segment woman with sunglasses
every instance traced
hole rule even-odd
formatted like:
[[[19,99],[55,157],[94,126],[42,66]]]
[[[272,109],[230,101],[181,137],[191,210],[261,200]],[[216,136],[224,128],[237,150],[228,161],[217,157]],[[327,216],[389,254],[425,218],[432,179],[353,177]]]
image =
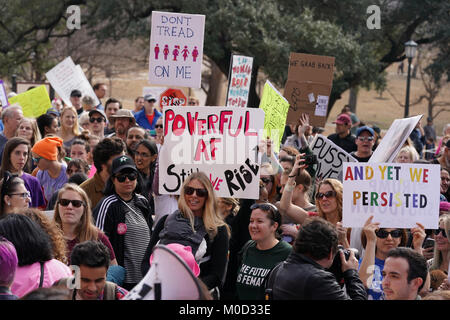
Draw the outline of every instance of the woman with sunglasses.
[[[200,273],[199,278],[205,283],[209,290],[217,287],[221,287],[226,270],[230,231],[228,226],[221,217],[217,206],[217,200],[211,183],[208,177],[202,172],[197,172],[188,176],[183,184],[178,202],[178,210],[171,214],[160,218],[155,227],[144,258],[142,262],[142,269],[144,274],[149,270],[149,259],[154,246],[159,242],[162,244],[177,243],[191,247],[196,260],[200,267]]]
[[[0,219],[3,218],[9,214],[15,213],[18,210],[24,209],[29,207],[31,196],[29,192],[26,188],[23,180],[16,175],[13,175],[7,171],[4,174],[3,178],[0,182],[0,194],[1,198],[0,205]]]
[[[129,291],[142,279],[141,264],[147,248],[150,238],[153,221],[152,214],[148,200],[140,194],[142,190],[142,179],[132,159],[128,156],[123,155],[113,159],[111,169],[111,175],[106,184],[104,192],[105,196],[100,201],[95,208],[93,214],[96,226],[107,235],[111,243],[115,253],[118,265],[123,267],[126,271],[124,282],[122,287]]]
[[[251,239],[244,247],[241,252],[242,258],[238,270],[236,288],[238,300],[264,300],[265,293],[264,280],[270,270],[280,262],[285,260],[292,251],[291,245],[284,241],[280,241],[280,236],[281,216],[278,210],[273,204],[267,203],[256,203],[251,206],[251,214],[249,228]],[[252,270],[258,270],[254,273]]]
[[[58,192],[57,203],[55,206],[54,223],[62,230],[65,241],[66,239],[67,249],[66,256],[69,260],[72,250],[76,244],[89,240],[100,241],[109,249],[111,262],[112,266],[117,264],[114,252],[108,237],[93,224],[90,201],[86,193],[78,186],[74,184],[68,183]]]
[[[44,190],[44,195],[47,201],[49,201],[55,191],[59,190],[68,180],[66,173],[67,164],[63,161],[59,162],[59,158],[63,151],[63,140],[58,137],[46,137],[35,144],[31,150],[33,155],[33,160],[39,169],[36,176]]]
[[[6,171],[19,176],[24,182],[26,188],[31,195],[31,200],[30,207],[44,209],[46,205],[46,203],[41,185],[38,179],[25,171],[24,169],[28,161],[31,157],[30,152],[31,147],[29,143],[26,139],[18,137],[10,138],[5,146],[2,157],[2,165],[0,169],[0,177],[3,177]]]
[[[160,149],[164,142],[164,136],[163,123],[163,119],[161,118],[159,118],[155,125],[155,129],[156,135],[154,138],[158,148],[158,153],[160,150]]]
[[[434,251],[433,258],[428,261],[430,271],[435,270],[441,270],[447,273],[449,269],[450,249],[450,236],[449,238],[450,230],[450,215],[446,214],[439,217],[439,228],[433,231],[435,242],[435,246]]]
[[[407,241],[407,233],[405,229],[393,228],[380,228],[378,222],[372,222],[373,216],[370,216],[365,223],[361,236],[361,243],[365,250],[364,255],[359,262],[359,274],[360,278],[367,290],[369,300],[381,300],[383,291],[381,286],[382,278],[382,272],[387,255],[390,249],[405,246]],[[422,254],[422,244],[425,237],[425,232],[423,227],[418,223],[418,227],[410,229],[413,236],[413,249]]]

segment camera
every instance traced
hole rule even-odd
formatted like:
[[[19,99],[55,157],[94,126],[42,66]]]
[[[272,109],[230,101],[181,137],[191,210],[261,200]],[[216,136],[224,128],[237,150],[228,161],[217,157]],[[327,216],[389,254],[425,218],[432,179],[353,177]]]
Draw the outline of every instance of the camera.
[[[348,261],[350,256],[350,251],[353,251],[357,260],[359,260],[359,254],[358,250],[354,248],[346,249],[341,245],[338,245],[338,249],[336,254],[334,258],[332,266],[328,269],[328,271],[334,274],[338,283],[342,286],[343,286],[344,282],[342,268],[342,264],[340,256],[340,251],[343,251],[345,258],[346,261]]]
[[[317,163],[317,156],[314,154],[309,154],[311,155],[307,155],[303,158],[306,160],[302,163],[305,165],[311,166]]]

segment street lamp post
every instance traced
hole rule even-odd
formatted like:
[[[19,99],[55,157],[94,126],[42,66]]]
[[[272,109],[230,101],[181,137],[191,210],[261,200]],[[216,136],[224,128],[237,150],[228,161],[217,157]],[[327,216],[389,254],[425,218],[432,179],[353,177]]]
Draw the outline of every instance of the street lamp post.
[[[409,104],[410,88],[411,68],[411,62],[415,55],[417,47],[417,43],[416,43],[412,40],[411,40],[405,43],[405,54],[408,60],[408,64],[407,85],[406,92],[405,109],[404,118],[407,118],[409,115]]]

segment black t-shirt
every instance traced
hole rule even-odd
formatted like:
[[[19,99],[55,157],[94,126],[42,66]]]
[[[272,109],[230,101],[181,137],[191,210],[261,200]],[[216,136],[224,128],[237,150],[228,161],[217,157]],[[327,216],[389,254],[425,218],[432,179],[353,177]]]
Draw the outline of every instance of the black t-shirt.
[[[359,161],[357,162],[368,162],[372,155],[372,153],[370,156],[366,157],[360,157],[356,156],[356,152],[352,152],[351,155],[352,156],[357,160]]]
[[[335,133],[328,136],[328,139],[343,149],[347,152],[350,153],[357,150],[357,146],[355,142],[355,136],[350,133],[345,137],[341,139],[339,135]]]

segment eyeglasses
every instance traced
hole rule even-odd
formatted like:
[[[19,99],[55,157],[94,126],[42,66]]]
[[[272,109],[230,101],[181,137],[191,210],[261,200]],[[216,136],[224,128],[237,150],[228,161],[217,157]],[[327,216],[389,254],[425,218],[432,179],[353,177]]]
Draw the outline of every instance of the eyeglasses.
[[[383,239],[387,238],[389,234],[390,234],[392,238],[398,238],[402,237],[403,233],[403,231],[398,229],[388,232],[388,231],[381,229],[377,230],[376,229],[375,233],[377,237]]]
[[[87,205],[81,200],[75,200],[65,199],[61,198],[59,201],[59,204],[64,207],[67,207],[71,202],[73,206],[73,207],[78,208],[82,206],[83,204],[83,206]]]
[[[97,117],[99,118],[89,118],[89,122],[94,123],[95,121],[99,123],[101,123],[105,120],[101,117]]]
[[[269,178],[263,177],[265,178],[261,178],[261,181],[265,184],[269,183],[270,181],[271,183],[271,179]]]
[[[123,174],[115,176],[117,180],[121,183],[123,183],[127,177],[129,181],[133,181],[137,179],[137,173],[135,172],[131,172],[133,173]]]
[[[138,157],[149,158],[151,155],[147,153],[140,153],[136,151],[134,153],[135,157]]]
[[[31,196],[30,192],[25,192],[23,193],[17,193],[9,194],[10,196],[15,195],[16,195],[24,199],[29,198],[31,198]]]
[[[155,125],[155,128],[163,128],[163,125],[157,125],[159,124]]]
[[[185,186],[184,189],[184,193],[187,195],[193,195],[195,191],[197,196],[202,198],[207,197],[208,193],[207,189],[199,189],[188,186]]]
[[[329,198],[336,197],[336,192],[334,191],[328,191],[324,193],[316,193],[315,198],[319,200],[323,198],[324,197]]]
[[[362,142],[367,141],[373,141],[374,139],[374,137],[370,136],[372,137],[357,137],[358,140]]]
[[[441,233],[442,231],[442,236],[446,238],[447,238],[447,234],[445,229],[443,229],[439,228],[439,229],[433,231],[434,234],[437,235]]]

